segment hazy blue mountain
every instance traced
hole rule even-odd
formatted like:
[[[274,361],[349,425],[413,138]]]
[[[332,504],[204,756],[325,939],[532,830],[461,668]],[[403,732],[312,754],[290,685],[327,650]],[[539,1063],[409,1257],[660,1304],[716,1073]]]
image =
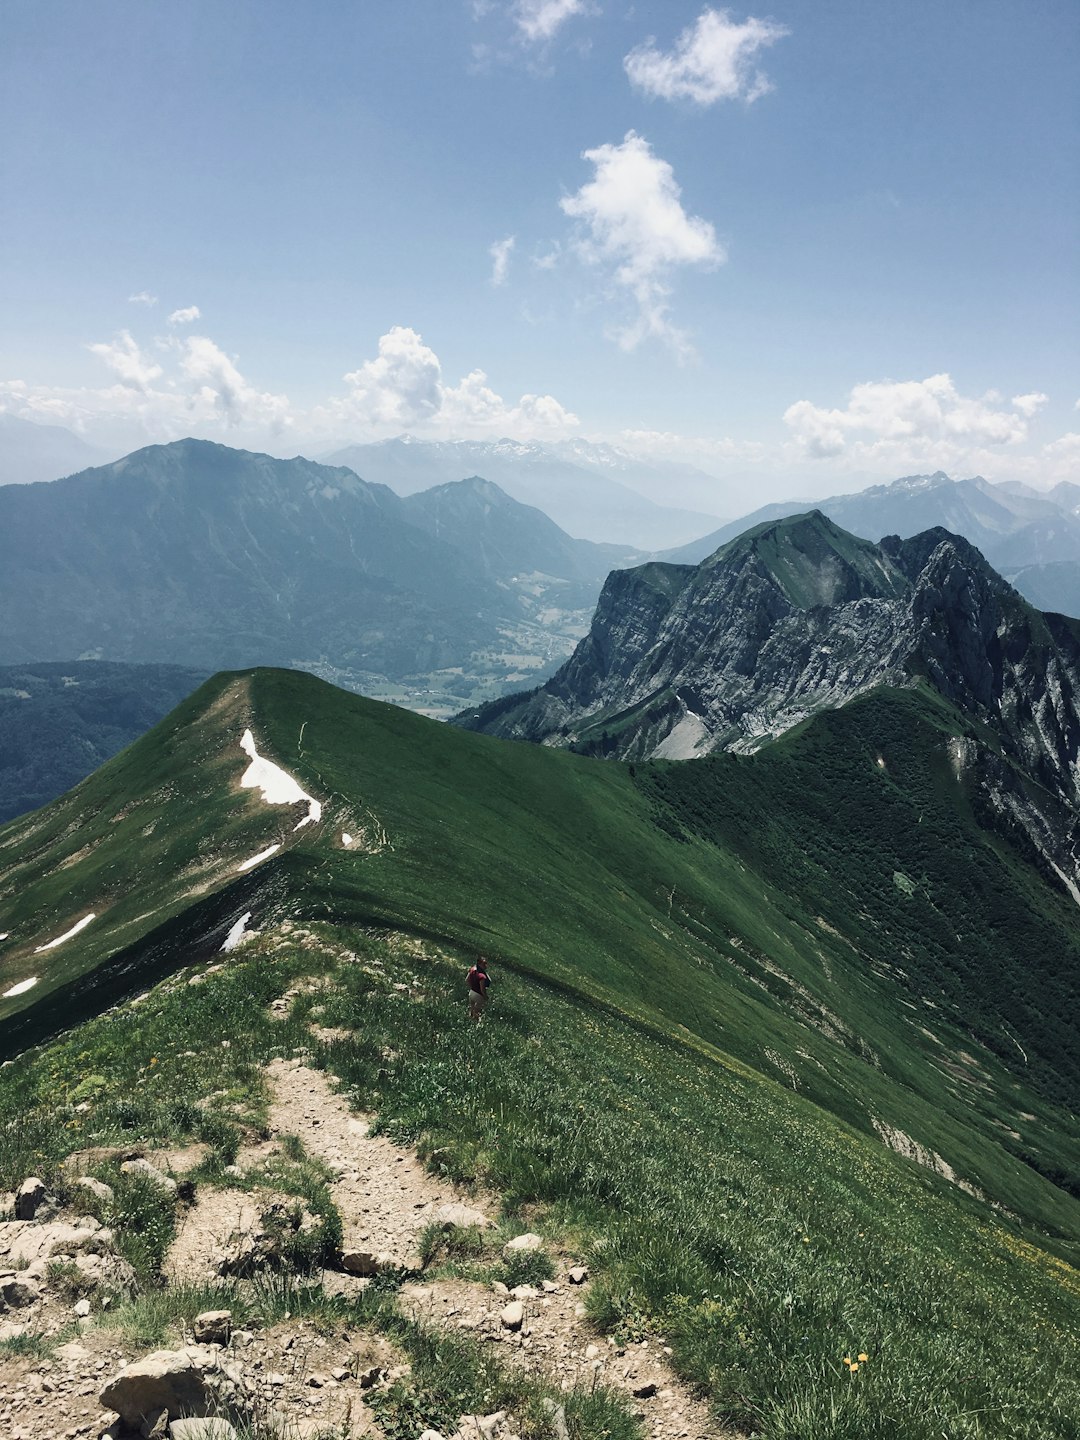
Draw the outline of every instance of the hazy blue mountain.
[[[9,414],[0,413],[0,485],[53,480],[101,462],[106,456],[100,449],[86,442],[69,430],[62,427],[31,422]]]
[[[929,476],[911,476],[853,494],[838,495],[817,502],[795,501],[769,505],[688,544],[662,553],[657,559],[694,565],[737,535],[758,524],[817,508],[853,534],[875,541],[892,533],[906,538],[939,526],[964,537],[980,549],[992,565],[1027,594],[1022,576],[1032,567],[1080,560],[1080,487],[1064,483],[1045,493],[1017,483],[994,485],[981,478],[954,480],[939,472]],[[1078,613],[1064,572],[1043,575],[1038,592],[1028,597],[1042,608]],[[1055,577],[1065,582],[1058,593],[1051,588]]]
[[[611,473],[614,467],[595,462],[584,464],[585,452],[575,452],[572,459],[547,446],[504,439],[497,441],[422,441],[405,436],[381,442],[345,447],[321,458],[330,464],[347,466],[366,479],[387,485],[401,496],[476,474],[494,482],[519,502],[539,508],[570,535],[598,542],[616,543],[653,551],[685,541],[716,523],[710,515],[660,506]],[[639,484],[641,471],[633,472]]]
[[[280,460],[192,439],[142,450],[120,461],[50,484],[0,489],[0,664],[97,658],[135,662],[166,662],[205,667],[274,663],[312,669],[365,689],[379,678],[419,677],[408,691],[387,696],[438,712],[429,676],[442,671],[453,691],[445,706],[453,712],[483,684],[494,694],[506,683],[549,672],[583,634],[607,570],[631,557],[627,550],[571,539],[543,515],[517,503],[487,481],[460,482],[405,499],[348,471],[300,459]]]
[[[41,806],[66,791],[153,726],[208,677],[204,671],[158,664],[135,665],[90,661],[0,667],[0,822]]]

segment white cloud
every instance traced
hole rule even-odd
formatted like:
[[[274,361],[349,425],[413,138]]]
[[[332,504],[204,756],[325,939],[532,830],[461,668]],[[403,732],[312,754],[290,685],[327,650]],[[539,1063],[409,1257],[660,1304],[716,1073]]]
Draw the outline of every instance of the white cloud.
[[[686,99],[705,107],[722,100],[740,99],[749,104],[773,88],[765,75],[752,64],[758,51],[790,33],[783,25],[751,17],[741,24],[732,21],[728,11],[705,9],[696,22],[680,34],[671,53],[660,51],[652,38],[626,55],[623,66],[631,83],[649,96],[672,100]]]
[[[1013,396],[1010,403],[1018,411],[1027,419],[1032,419],[1049,401],[1049,396],[1041,392],[1033,392],[1025,394]]]
[[[187,325],[201,318],[201,313],[198,305],[175,310],[168,317],[167,323],[171,326]]]
[[[259,390],[240,370],[238,360],[205,335],[173,336],[161,342],[161,364],[150,364],[131,335],[124,330],[113,342],[89,347],[118,377],[113,384],[70,387],[35,384],[22,379],[0,380],[0,411],[38,422],[63,425],[120,451],[189,434],[212,436],[241,431],[246,442],[264,445],[285,430],[323,444],[348,438],[380,438],[411,430],[432,438],[480,438],[507,435],[517,439],[562,438],[581,427],[578,418],[550,394],[527,393],[510,403],[492,388],[484,371],[475,368],[455,384],[445,382],[439,358],[415,330],[396,326],[381,337],[376,355],[345,376],[345,391],[309,409],[294,408],[286,395]]]
[[[491,284],[496,287],[501,287],[507,283],[510,257],[515,245],[516,236],[510,236],[492,244],[489,249],[493,264],[491,279]]]
[[[343,377],[350,388],[345,396],[333,399],[314,413],[317,428],[342,430],[345,426],[369,438],[411,430],[439,437],[473,438],[505,434],[521,439],[564,435],[579,425],[578,419],[550,395],[525,394],[515,405],[509,405],[488,384],[488,376],[476,368],[455,385],[444,384],[440,359],[414,329],[396,326],[379,339],[378,356]]]
[[[129,331],[125,329],[120,331],[112,342],[91,343],[87,348],[101,359],[120,379],[122,383],[138,390],[146,391],[152,383],[162,375],[162,367],[146,358]]]
[[[517,0],[513,14],[521,37],[529,43],[545,43],[551,40],[566,21],[589,10],[588,0]]]
[[[158,302],[158,297],[144,290],[137,293],[132,294],[128,297],[129,303],[137,304],[145,306],[149,308],[155,306]]]
[[[620,145],[606,144],[582,153],[595,167],[595,177],[559,203],[564,213],[582,225],[576,249],[586,263],[610,268],[612,281],[632,295],[637,305],[637,320],[616,334],[624,348],[631,349],[648,336],[662,338],[683,354],[689,349],[687,337],[668,320],[669,275],[676,267],[692,265],[710,268],[725,262],[727,256],[710,222],[685,212],[671,165],[654,154],[647,140],[630,130]]]
[[[783,417],[800,455],[814,459],[840,459],[895,475],[925,469],[987,473],[1000,468],[998,447],[1016,447],[1028,438],[1029,407],[1003,408],[1000,395],[992,391],[978,398],[961,395],[948,373],[917,381],[864,383],[853,387],[845,407],[828,409],[802,399],[789,407]]]
[[[192,408],[213,409],[231,428],[247,422],[263,425],[276,431],[290,424],[288,397],[257,391],[241,374],[235,362],[210,339],[202,336],[191,336],[185,341],[180,362],[181,375],[193,386]]]

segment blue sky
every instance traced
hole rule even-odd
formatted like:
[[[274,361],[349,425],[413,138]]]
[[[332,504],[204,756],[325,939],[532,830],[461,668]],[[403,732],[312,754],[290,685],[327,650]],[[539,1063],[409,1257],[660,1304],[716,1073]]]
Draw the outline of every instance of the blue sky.
[[[1079,477],[1080,11],[1072,0],[895,0],[792,0],[751,9],[637,0],[305,0],[174,0],[4,0],[0,71],[0,184],[6,211],[0,242],[0,408],[67,426],[116,449],[191,432],[286,454],[397,433],[554,439],[577,433],[697,463],[723,480],[713,508],[727,510],[736,494],[822,493],[930,467],[1034,482]]]

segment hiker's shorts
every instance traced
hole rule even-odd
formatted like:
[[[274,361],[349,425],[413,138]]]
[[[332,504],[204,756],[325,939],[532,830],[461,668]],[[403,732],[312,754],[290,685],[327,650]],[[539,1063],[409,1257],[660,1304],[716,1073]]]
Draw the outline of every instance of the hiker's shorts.
[[[487,997],[482,995],[477,992],[471,990],[468,992],[469,1012],[470,1018],[477,1020],[481,1017],[487,1004]]]

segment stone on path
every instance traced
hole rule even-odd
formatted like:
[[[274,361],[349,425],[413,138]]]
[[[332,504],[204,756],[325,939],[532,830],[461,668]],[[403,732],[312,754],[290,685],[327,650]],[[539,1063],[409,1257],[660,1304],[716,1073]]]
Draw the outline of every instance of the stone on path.
[[[572,1285],[582,1285],[587,1281],[589,1273],[587,1267],[580,1265],[571,1268],[568,1272],[568,1279]]]
[[[46,1196],[46,1188],[44,1183],[39,1177],[32,1177],[25,1178],[16,1194],[14,1209],[16,1221],[33,1221],[36,1213]]]
[[[212,1358],[189,1348],[181,1351],[157,1351],[127,1366],[101,1390],[99,1398],[103,1407],[118,1412],[126,1425],[137,1428],[153,1412],[164,1409],[172,1413],[197,1412],[206,1408],[208,1401],[204,1372],[212,1363]]]
[[[475,1209],[460,1203],[449,1203],[439,1206],[434,1213],[434,1221],[445,1229],[458,1228],[487,1228],[491,1223],[487,1216]]]
[[[175,1181],[145,1159],[140,1158],[123,1162],[120,1167],[122,1173],[141,1176],[165,1191],[175,1194],[177,1190],[177,1185]]]
[[[512,1331],[518,1331],[524,1322],[525,1312],[523,1303],[518,1300],[513,1300],[500,1311],[500,1323],[506,1329]]]
[[[204,1311],[196,1316],[193,1322],[193,1331],[196,1342],[200,1344],[227,1344],[231,1333],[232,1315],[230,1310]]]
[[[542,1237],[532,1232],[528,1232],[517,1236],[508,1241],[504,1247],[504,1253],[532,1252],[539,1251],[543,1246]]]
[[[114,1192],[111,1186],[95,1178],[87,1176],[78,1176],[73,1184],[104,1203],[111,1203],[114,1198]]]

